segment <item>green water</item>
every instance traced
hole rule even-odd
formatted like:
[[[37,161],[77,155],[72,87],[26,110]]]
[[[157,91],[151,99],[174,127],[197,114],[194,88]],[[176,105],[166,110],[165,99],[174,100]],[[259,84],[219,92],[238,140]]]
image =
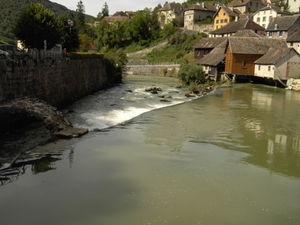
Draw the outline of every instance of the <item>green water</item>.
[[[15,181],[0,187],[0,202],[1,224],[46,225],[60,224],[67,225],[115,225],[170,224],[174,225],[193,224],[223,224],[238,225],[243,224],[300,225],[300,94],[283,89],[247,84],[238,84],[231,88],[224,88],[202,98],[186,103],[151,111],[107,131],[98,133],[92,132],[78,139],[64,140],[39,147],[35,151],[53,151],[56,155],[49,155],[48,161],[37,162],[31,165],[25,164],[21,175]]]

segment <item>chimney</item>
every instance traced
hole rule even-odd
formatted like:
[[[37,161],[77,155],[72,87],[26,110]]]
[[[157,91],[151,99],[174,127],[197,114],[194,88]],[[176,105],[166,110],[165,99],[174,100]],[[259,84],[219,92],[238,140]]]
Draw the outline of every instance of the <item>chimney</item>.
[[[205,5],[203,1],[202,4],[202,8],[205,8]]]
[[[284,7],[282,5],[281,7],[281,11],[283,12],[284,11]]]
[[[276,31],[278,28],[278,24],[275,24],[275,27],[274,27]]]

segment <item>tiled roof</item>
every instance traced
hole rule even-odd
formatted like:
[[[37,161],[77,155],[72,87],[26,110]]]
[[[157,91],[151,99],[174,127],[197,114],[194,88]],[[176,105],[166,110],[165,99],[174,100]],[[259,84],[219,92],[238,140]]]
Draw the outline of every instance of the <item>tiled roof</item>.
[[[214,48],[220,44],[221,43],[225,41],[227,41],[227,37],[216,37],[214,38],[203,38],[193,47],[196,49],[208,49],[206,48],[210,49]]]
[[[277,30],[281,31],[285,31],[289,30],[289,29],[300,17],[298,16],[278,16],[280,17],[275,17],[270,21],[268,26],[266,30],[267,31],[273,31]]]
[[[111,16],[115,17],[113,16],[119,16],[128,17],[128,15],[122,11],[117,11],[116,13]]]
[[[216,47],[209,53],[203,57],[203,58],[198,61],[199,64],[204,65],[217,66],[220,62],[224,60],[225,56],[225,52],[227,41],[226,39],[225,41],[224,41]]]
[[[225,26],[219,29],[213,31],[209,34],[228,34],[235,33],[240,30],[247,29],[264,31],[266,29],[249,19],[247,19],[243,20],[233,21],[228,24]]]
[[[205,4],[200,4],[198,3],[194,5],[183,10],[186,11],[190,10],[201,11],[209,11],[216,12],[217,10],[218,9],[214,6],[210,5],[203,3]]]
[[[289,47],[282,48],[275,47],[271,48],[261,57],[257,60],[254,62],[257,64],[267,65],[272,64],[274,65],[275,64],[283,57],[288,53],[291,51],[296,51],[292,48],[287,48]]]
[[[281,8],[271,4],[269,4],[265,7],[261,8],[257,10],[257,12],[262,11],[270,10],[272,9],[277,12],[277,14],[292,15],[292,13],[289,13],[291,12],[285,10],[281,10]]]
[[[130,17],[124,16],[105,16],[104,19],[105,20],[109,23],[112,23],[116,21],[122,21],[129,18]]]
[[[286,41],[289,42],[300,42],[300,30],[298,30],[298,31],[294,33],[290,36],[288,37]]]
[[[274,47],[283,47],[283,48],[287,47],[287,45],[284,39],[258,38],[240,37],[236,37],[232,36],[228,38],[229,42],[230,51],[235,54],[248,54],[261,55],[265,54],[268,50],[269,48]]]
[[[173,9],[176,13],[180,14],[183,10],[183,9],[181,5],[181,4],[173,2],[171,3],[167,3],[160,9],[157,11],[173,11]]]
[[[231,1],[229,4],[228,2],[228,6],[234,6],[232,7],[243,6],[247,4],[247,3],[251,1],[252,0],[242,0],[244,1],[240,0],[235,0]]]
[[[233,36],[238,37],[261,37],[252,30],[248,29],[243,29],[245,30],[240,30],[236,32]]]

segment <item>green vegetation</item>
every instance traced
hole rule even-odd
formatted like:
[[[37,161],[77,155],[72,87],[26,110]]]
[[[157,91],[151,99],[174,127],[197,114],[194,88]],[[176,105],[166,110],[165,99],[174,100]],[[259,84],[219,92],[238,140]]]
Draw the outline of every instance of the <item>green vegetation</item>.
[[[15,36],[23,43],[26,48],[32,48],[41,49],[45,48],[50,49],[54,47],[58,43],[60,43],[61,36],[61,32],[60,25],[53,12],[45,8],[41,4],[37,3],[30,3],[27,9],[20,15],[12,29]]]
[[[206,37],[208,35],[204,34],[199,34],[195,33],[189,34],[180,29],[177,28],[173,35],[169,37],[169,44],[164,47],[165,48],[159,49],[155,49],[149,53],[147,55],[147,59],[150,63],[167,62],[172,62],[181,64],[182,63],[189,61],[193,61],[193,51],[194,51],[193,47],[196,43],[200,41],[202,37]]]
[[[196,85],[205,83],[206,81],[205,75],[203,71],[202,66],[200,66],[195,63],[183,63],[185,64],[181,64],[180,69],[178,73],[178,78],[186,84],[195,86]]]

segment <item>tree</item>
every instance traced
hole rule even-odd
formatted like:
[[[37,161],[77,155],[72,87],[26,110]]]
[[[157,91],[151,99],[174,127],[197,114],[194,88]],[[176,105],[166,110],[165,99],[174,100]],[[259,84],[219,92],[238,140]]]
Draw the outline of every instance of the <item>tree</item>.
[[[30,3],[27,9],[20,16],[16,21],[12,29],[13,33],[18,39],[22,41],[22,42],[26,48],[36,48],[39,50],[46,48],[49,49],[53,48],[56,44],[60,43],[62,34],[61,29],[58,21],[55,16],[53,12],[45,8],[41,4],[37,3]]]
[[[67,52],[70,52],[75,50],[79,48],[80,41],[79,40],[78,31],[75,25],[72,26],[72,22],[76,19],[75,18],[72,12],[68,14],[63,14],[58,17],[59,22],[60,22],[62,29],[62,36],[61,41],[62,47],[67,49]]]
[[[169,23],[167,24],[163,27],[162,34],[164,38],[168,40],[168,43],[170,43],[170,37],[175,33],[176,29],[174,25],[172,24],[174,23]]]
[[[75,20],[75,24],[80,34],[85,33],[86,29],[85,20],[85,6],[84,6],[82,1],[80,0],[77,5]]]
[[[102,9],[102,17],[109,16],[109,9],[107,3],[108,2],[105,2]]]

